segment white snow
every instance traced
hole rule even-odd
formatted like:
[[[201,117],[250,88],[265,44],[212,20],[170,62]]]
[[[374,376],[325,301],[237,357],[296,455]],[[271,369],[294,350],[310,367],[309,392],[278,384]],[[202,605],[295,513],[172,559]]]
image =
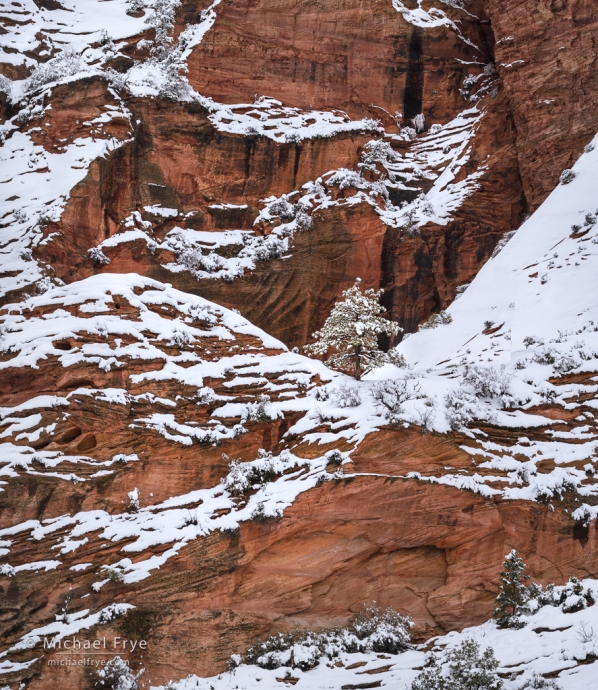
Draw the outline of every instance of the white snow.
[[[594,420],[597,386],[593,374],[598,371],[598,298],[594,289],[598,246],[598,205],[594,193],[598,180],[598,152],[593,142],[573,167],[574,177],[566,184],[560,184],[536,212],[487,263],[459,299],[447,309],[448,323],[410,335],[397,349],[407,358],[425,393],[437,400],[445,411],[445,394],[458,390],[471,422],[470,441],[463,448],[472,455],[472,472],[420,478],[491,494],[499,492],[509,499],[558,500],[566,490],[575,490],[580,498],[574,517],[585,521],[595,518],[598,512],[592,502],[584,503],[583,496],[598,496],[598,486],[594,479],[598,431]],[[475,419],[515,429],[513,442],[501,444],[486,441],[484,433],[475,431]],[[475,383],[491,375],[508,380],[508,394],[487,395],[475,390]],[[549,404],[565,411],[580,410],[576,421],[563,422],[544,415],[542,406]],[[437,414],[435,426],[441,432],[448,428],[447,419]],[[522,428],[543,427],[541,439],[536,433],[528,437]],[[561,378],[575,374],[583,376],[568,381]],[[557,466],[552,470],[544,468],[551,460]],[[479,469],[494,471],[480,474]]]
[[[32,448],[43,434],[51,435],[81,395],[107,405],[128,405],[145,399],[161,409],[131,419],[130,427],[154,431],[171,443],[185,446],[233,441],[262,415],[271,420],[300,413],[275,455],[263,452],[250,462],[233,461],[221,482],[152,504],[133,485],[129,493],[132,512],[87,511],[14,525],[1,531],[0,554],[11,559],[15,534],[40,543],[44,559],[2,567],[3,575],[68,568],[75,573],[92,568],[92,563],[71,563],[90,538],[105,544],[123,542],[118,563],[95,566],[93,590],[100,590],[114,573],[128,584],[147,578],[191,541],[216,530],[234,530],[243,520],[278,519],[299,495],[323,481],[346,476],[342,466],[331,474],[325,450],[307,459],[295,452],[296,435],[310,444],[345,443],[352,449],[388,421],[371,394],[376,380],[408,376],[420,392],[404,403],[397,422],[419,426],[425,413],[436,433],[447,432],[451,422],[464,433],[463,449],[472,457],[471,470],[413,473],[406,477],[513,500],[538,500],[554,506],[567,491],[577,497],[573,518],[585,523],[598,517],[596,472],[598,389],[598,296],[594,287],[598,246],[598,137],[541,207],[513,236],[509,237],[437,325],[410,336],[398,348],[410,364],[408,371],[386,365],[355,385],[354,406],[346,407],[338,392],[349,380],[288,349],[235,312],[138,275],[99,275],[65,286],[33,258],[31,249],[56,237],[42,239],[44,223],[58,221],[73,189],[87,174],[92,161],[109,155],[131,137],[134,127],[118,92],[153,98],[174,87],[178,99],[203,104],[215,129],[241,136],[264,136],[286,145],[342,133],[374,133],[355,169],[334,170],[279,198],[266,198],[255,224],[277,224],[269,235],[234,228],[211,233],[175,227],[160,242],[153,236],[153,224],[136,211],[123,221],[123,230],[91,250],[100,264],[119,243],[142,239],[152,251],[168,248],[177,259],[164,267],[173,272],[186,270],[199,279],[234,279],[264,260],[288,258],[295,232],[310,232],[314,210],[368,202],[386,224],[412,234],[429,221],[445,226],[484,176],[484,164],[458,182],[485,112],[475,104],[444,126],[434,125],[418,135],[411,127],[389,136],[374,119],[351,120],[344,112],[291,108],[265,95],[250,103],[223,105],[194,92],[184,78],[185,61],[216,21],[217,0],[184,30],[169,60],[141,60],[123,77],[105,71],[104,62],[122,47],[119,41],[148,29],[144,18],[128,17],[126,0],[61,0],[64,10],[41,10],[32,0],[0,4],[1,12],[11,20],[0,40],[1,61],[36,68],[32,51],[44,40],[42,57],[55,56],[29,79],[9,84],[13,103],[23,100],[23,111],[1,128],[2,223],[0,296],[25,288],[37,293],[5,308],[0,316],[1,372],[16,366],[36,370],[50,358],[64,370],[81,364],[107,372],[121,367],[130,383],[149,389],[134,396],[127,388],[81,388],[62,396],[38,396],[0,411],[0,491],[8,479],[30,473],[78,483],[114,472],[113,464],[139,461],[133,452],[105,459]],[[434,640],[437,650],[470,636],[494,647],[504,673],[523,673],[505,684],[505,690],[516,690],[532,671],[558,672],[563,690],[595,689],[596,670],[590,654],[598,655],[598,606],[569,614],[549,605],[536,612],[521,631],[499,631],[492,622]],[[424,651],[417,648],[389,660],[370,655],[341,655],[343,666],[321,664],[313,671],[248,667],[210,679],[189,678],[174,685],[177,690],[280,687],[287,672],[303,688],[335,688],[377,680],[397,690],[407,688],[424,661]],[[88,134],[52,152],[34,143],[35,132],[46,124],[47,96],[58,83],[68,83],[98,73],[119,88],[110,91],[115,103],[85,126]],[[156,396],[150,389],[154,381],[174,381],[195,388],[198,402],[212,401],[216,407],[203,427],[185,417],[178,399]],[[104,621],[115,611],[91,613],[86,610],[29,633],[8,651],[17,652],[46,634],[65,636]],[[448,27],[464,40],[457,24],[439,7],[408,8],[399,0],[391,4],[407,22],[423,28]],[[142,209],[158,223],[183,217],[180,210],[155,204]],[[389,190],[416,192],[423,181],[431,189],[399,207],[391,204]],[[101,130],[115,117],[130,124],[125,139],[106,137]],[[493,442],[484,430],[490,423],[510,431],[511,441]],[[11,662],[1,653],[0,672],[15,671],[34,662]],[[207,342],[226,342],[226,355],[210,358]],[[125,374],[130,361],[151,365],[134,374]],[[242,335],[254,337],[256,344],[242,350],[237,344]],[[248,206],[215,202],[211,209],[242,209]],[[115,312],[116,299],[132,310],[126,317]],[[575,421],[546,416],[547,405]],[[218,394],[204,384],[207,378],[222,384]],[[362,675],[380,664],[391,668],[374,675]],[[103,47],[90,47],[107,37],[113,40]],[[249,386],[259,389],[259,396],[243,393]],[[457,0],[443,3],[467,12]],[[335,192],[347,189],[353,194],[340,199]],[[18,128],[28,120],[34,127],[25,132]],[[266,470],[274,479],[257,481]],[[55,346],[68,340],[69,351]],[[357,660],[367,666],[346,668]]]

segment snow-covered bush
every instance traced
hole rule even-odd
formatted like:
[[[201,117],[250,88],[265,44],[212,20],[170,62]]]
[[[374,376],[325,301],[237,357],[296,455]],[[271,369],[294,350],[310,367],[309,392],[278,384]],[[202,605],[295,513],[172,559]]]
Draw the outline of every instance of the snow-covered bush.
[[[477,82],[481,75],[468,74],[463,81],[463,90],[469,91]]]
[[[561,374],[565,374],[579,367],[582,359],[589,359],[594,355],[584,352],[583,347],[574,352],[562,352],[550,347],[546,347],[534,353],[533,361],[540,364],[552,366],[553,370],[557,373]]]
[[[378,336],[384,334],[391,336],[397,335],[401,330],[397,324],[379,316],[385,309],[378,303],[383,290],[377,291],[369,289],[362,293],[361,288],[361,279],[357,278],[353,287],[343,292],[344,300],[336,303],[322,329],[312,334],[316,342],[305,347],[306,352],[316,355],[326,355],[331,348],[337,351],[324,362],[330,367],[354,376],[359,381],[363,375],[389,361],[389,356],[378,348]]]
[[[390,607],[383,609],[376,607],[368,607],[355,615],[351,620],[349,629],[365,647],[359,647],[358,651],[371,651],[381,653],[397,654],[408,649],[410,640],[410,632],[411,622],[410,618],[402,616]]]
[[[181,348],[192,345],[195,341],[195,338],[186,330],[183,327],[175,325],[172,332],[169,342],[169,344],[179,348]]]
[[[422,396],[422,403],[416,410],[416,415],[423,432],[432,430],[434,420],[436,415],[436,404],[434,400],[428,396]]]
[[[497,606],[494,611],[494,616],[497,620],[497,627],[502,628],[521,628],[524,624],[519,616],[529,613],[530,593],[528,587],[523,583],[530,578],[525,572],[526,565],[514,549],[506,557],[503,563],[504,570],[500,572],[501,583],[499,593],[496,600]]]
[[[119,569],[115,568],[109,568],[105,573],[108,579],[112,582],[116,584],[122,584],[124,581],[124,576],[123,572]]]
[[[310,230],[313,226],[313,222],[312,218],[308,214],[303,211],[298,211],[295,217],[295,224],[298,230],[304,232]]]
[[[495,258],[509,242],[515,234],[516,231],[509,231],[502,236],[495,247],[492,253],[491,258]]]
[[[4,564],[0,565],[0,576],[9,577],[14,577],[16,573],[15,569],[14,567],[9,565],[10,564]]]
[[[212,251],[205,255],[200,248],[187,248],[177,256],[177,263],[183,266],[193,274],[201,272],[214,273],[226,268],[226,261],[219,255]]]
[[[553,475],[548,475],[542,483],[538,482],[534,487],[534,499],[539,502],[549,503],[554,500],[563,500],[563,494],[568,492],[577,490],[577,486],[566,473],[555,471]]]
[[[258,261],[267,261],[280,258],[284,255],[288,248],[288,243],[285,239],[281,239],[273,234],[271,234],[266,237],[260,237],[256,238],[250,250],[252,257]]]
[[[110,260],[99,247],[93,247],[88,250],[87,254],[92,261],[97,266],[107,266],[110,262]]]
[[[98,619],[100,624],[106,624],[125,616],[130,607],[122,604],[114,604],[109,606],[102,610]]]
[[[17,208],[13,213],[14,218],[19,222],[24,222],[28,220],[28,215],[24,208]]]
[[[417,134],[423,131],[425,127],[425,117],[422,112],[414,117],[411,122]]]
[[[301,203],[293,204],[289,199],[289,195],[283,194],[282,196],[269,201],[260,214],[260,218],[264,220],[271,221],[278,219],[284,224],[291,223],[294,221],[295,228],[300,231],[309,231],[313,225],[312,217],[307,213],[308,209]]]
[[[374,140],[367,143],[364,148],[361,158],[361,162],[357,166],[362,173],[366,171],[377,171],[377,162],[385,166],[390,163],[395,163],[401,161],[401,155],[393,149],[389,142],[382,140]]]
[[[411,690],[500,690],[504,684],[496,672],[498,663],[490,646],[480,655],[480,645],[472,639],[467,639],[459,645],[441,656],[430,655],[424,669],[412,683]]]
[[[368,183],[364,181],[356,171],[343,168],[340,168],[326,181],[328,186],[338,186],[340,191],[351,188],[360,189],[368,187]]]
[[[552,348],[548,347],[544,349],[536,352],[533,357],[533,361],[545,365],[552,365],[555,363],[557,355],[556,351]]]
[[[563,613],[573,613],[582,610],[595,604],[595,599],[592,590],[585,590],[583,585],[576,577],[571,577],[568,583],[564,587],[559,598],[559,604]]]
[[[182,47],[178,46],[177,48],[167,51],[162,59],[159,63],[161,78],[161,84],[159,90],[159,95],[163,98],[173,101],[186,101],[191,99],[192,90],[187,80],[182,73],[187,72],[188,68],[184,60]]]
[[[128,12],[136,13],[145,9],[145,4],[146,4],[145,0],[128,0]]]
[[[278,411],[270,404],[270,396],[266,395],[260,395],[257,402],[246,404],[242,416],[242,422],[253,421],[263,423],[269,422],[279,416]]]
[[[203,387],[197,390],[197,405],[204,405],[209,404],[215,400],[216,395],[213,389],[209,387]]]
[[[269,482],[273,481],[278,474],[274,458],[271,453],[265,451],[260,449],[256,460],[249,462],[242,462],[238,460],[233,460],[229,466],[229,474],[220,482],[223,486],[231,495],[236,496],[243,494],[252,489],[256,489]],[[281,456],[281,459],[284,464],[285,458]],[[288,466],[293,466],[289,461]]]
[[[517,690],[562,690],[560,685],[555,680],[547,679],[540,675],[534,673],[532,677],[527,679]]]
[[[288,196],[285,194],[271,202],[267,206],[267,211],[270,216],[278,217],[282,222],[290,222],[295,218],[296,212],[296,207],[288,200]]]
[[[53,279],[48,276],[45,276],[35,283],[36,292],[39,294],[43,294],[56,286],[56,284]]]
[[[281,518],[284,510],[279,506],[273,505],[269,505],[263,501],[259,501],[250,516],[250,519],[259,522],[269,522],[273,520],[277,520]]]
[[[544,345],[544,340],[535,338],[534,336],[525,336],[522,341],[526,349],[527,348],[528,348],[535,345]]]
[[[461,429],[474,419],[477,413],[478,407],[478,403],[475,396],[461,389],[453,389],[447,393],[444,399],[445,405],[445,415],[450,428],[454,431]]]
[[[569,169],[565,169],[560,175],[559,182],[564,185],[571,183],[575,178],[576,174],[573,170]]]
[[[411,205],[402,216],[401,225],[401,229],[407,236],[412,237],[419,233],[418,216],[418,207]]]
[[[210,309],[207,305],[200,305],[194,304],[189,307],[188,313],[192,320],[199,323],[203,328],[208,328],[217,323],[217,317]]]
[[[428,321],[423,324],[419,326],[419,330],[432,329],[442,325],[450,324],[453,320],[451,315],[444,311],[440,311],[439,313],[433,314],[429,317]]]
[[[151,58],[144,63],[137,72],[138,78],[148,87],[156,90],[161,97],[175,101],[187,101],[191,100],[193,92],[183,74],[188,71],[185,58],[185,53],[188,47],[188,37],[183,33],[178,41],[174,43],[173,35],[175,24],[176,9],[181,5],[180,0],[154,0],[151,11],[144,22],[156,31],[153,42],[144,40],[138,42],[137,47],[141,49],[151,48]]]
[[[29,103],[22,108],[19,112],[17,116],[17,121],[22,125],[26,124],[32,120],[41,117],[45,111],[43,106],[39,103],[34,101]],[[6,129],[3,131],[7,131]]]
[[[108,56],[113,55],[117,50],[113,40],[109,33],[103,28],[101,32],[101,37],[99,43],[101,47],[103,52]]]
[[[94,687],[103,690],[138,690],[138,685],[137,681],[143,671],[141,671],[137,674],[133,673],[126,662],[121,657],[117,656],[107,662],[104,667],[97,672],[97,678]]]
[[[497,398],[505,395],[509,393],[512,376],[506,371],[506,367],[503,365],[499,368],[473,365],[466,368],[463,378],[463,382],[472,387],[477,396],[483,398]]]
[[[326,629],[318,632],[310,631],[298,631],[274,635],[248,649],[244,657],[236,656],[232,661],[232,666],[243,664],[255,665],[268,669],[275,669],[285,665],[307,671],[318,665],[321,657],[334,658],[342,652],[372,652],[397,654],[409,649],[411,620],[407,617],[402,616],[391,608],[384,609],[369,607],[352,618],[347,627]]]
[[[128,498],[128,508],[129,512],[138,512],[140,508],[140,493],[137,487],[127,494]]]
[[[387,363],[391,364],[396,367],[401,369],[408,368],[407,362],[404,356],[399,352],[395,349],[390,349],[386,354],[386,359]]]
[[[419,383],[409,376],[400,378],[383,380],[373,385],[371,391],[375,406],[383,413],[388,421],[392,423],[396,423],[400,421],[400,416],[403,411],[404,404],[410,400],[416,399],[421,397]]]
[[[553,366],[553,370],[558,373],[563,374],[570,372],[580,366],[580,362],[573,353],[558,353]]]
[[[537,583],[529,587],[530,593],[531,604],[533,608],[540,608],[544,606],[550,606],[559,607],[565,613],[573,613],[595,605],[595,598],[593,590],[584,586],[576,577],[571,577],[565,585],[559,586],[551,584],[547,585],[545,592]]]
[[[340,451],[335,449],[336,450],[329,451],[325,454],[328,464],[339,467],[347,458],[348,460],[348,455]]]
[[[12,92],[12,81],[3,75],[0,75],[0,92],[10,96]]]
[[[343,408],[356,407],[361,404],[361,395],[358,387],[342,382],[339,386],[331,391],[331,398],[333,403],[337,406]]]
[[[26,81],[25,80],[24,89],[25,93],[30,93],[44,85],[50,83],[84,72],[89,71],[89,67],[72,48],[67,48],[57,56],[45,63],[38,64]]]
[[[329,400],[330,396],[330,391],[326,388],[322,387],[318,387],[315,391],[314,396],[316,400],[321,401],[325,401]]]

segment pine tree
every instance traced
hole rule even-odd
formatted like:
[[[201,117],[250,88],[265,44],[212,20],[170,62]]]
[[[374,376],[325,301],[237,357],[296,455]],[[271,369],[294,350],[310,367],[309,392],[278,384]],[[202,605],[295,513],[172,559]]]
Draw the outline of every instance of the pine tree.
[[[479,645],[474,639],[466,639],[458,646],[450,651],[442,658],[433,655],[429,658],[423,671],[416,677],[411,686],[411,690],[501,690],[503,684],[496,672],[498,662],[494,655],[494,651],[489,646],[481,655]]]
[[[153,53],[159,60],[164,59],[173,40],[171,33],[174,31],[176,10],[180,4],[180,0],[155,0],[153,6],[153,12],[146,18],[145,23],[149,26],[155,29],[155,35]]]
[[[322,329],[312,334],[317,341],[304,349],[309,353],[319,355],[327,355],[330,348],[337,351],[326,360],[327,366],[352,375],[358,380],[368,372],[388,362],[393,361],[393,355],[382,352],[378,346],[378,336],[382,334],[394,336],[403,330],[397,325],[379,315],[385,311],[378,301],[384,290],[376,292],[372,289],[361,292],[361,279],[357,278],[353,287],[343,292],[344,300],[336,303]]]
[[[451,684],[449,688],[456,690],[500,690],[503,684],[496,672],[498,665],[493,649],[489,647],[480,655],[480,646],[474,639],[466,639],[460,646],[450,652],[448,656]]]
[[[520,628],[524,625],[520,620],[519,616],[528,612],[529,591],[527,586],[523,583],[529,579],[529,575],[524,573],[526,566],[522,559],[518,557],[517,552],[513,549],[506,557],[503,563],[504,570],[500,572],[501,584],[500,591],[496,599],[497,605],[494,611],[494,616],[497,620],[498,628]]]

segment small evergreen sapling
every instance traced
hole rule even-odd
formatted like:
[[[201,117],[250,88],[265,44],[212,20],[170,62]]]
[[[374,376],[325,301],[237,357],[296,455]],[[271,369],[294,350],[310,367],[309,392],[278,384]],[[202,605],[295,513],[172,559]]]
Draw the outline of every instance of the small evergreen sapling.
[[[393,362],[392,355],[382,352],[378,346],[378,336],[383,334],[393,337],[403,330],[397,324],[380,316],[385,310],[378,302],[383,290],[377,292],[372,289],[361,292],[361,279],[357,278],[353,287],[343,292],[344,300],[336,303],[322,329],[312,334],[316,342],[305,347],[306,352],[316,355],[326,355],[330,349],[337,350],[325,362],[327,366],[352,375],[357,380],[370,371],[388,362]]]
[[[521,628],[524,624],[519,617],[529,612],[528,604],[530,597],[529,588],[523,583],[530,578],[525,572],[526,566],[514,548],[506,557],[503,563],[504,570],[500,572],[501,583],[500,590],[496,600],[497,606],[494,611],[494,616],[497,620],[497,627],[502,628]]]

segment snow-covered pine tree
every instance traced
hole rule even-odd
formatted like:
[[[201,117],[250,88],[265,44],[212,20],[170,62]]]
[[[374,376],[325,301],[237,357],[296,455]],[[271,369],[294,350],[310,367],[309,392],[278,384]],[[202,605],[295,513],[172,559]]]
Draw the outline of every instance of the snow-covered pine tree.
[[[94,687],[99,689],[114,690],[138,690],[138,678],[142,675],[143,670],[136,674],[133,673],[126,662],[121,657],[117,656],[107,662],[105,666],[97,672],[97,680]]]
[[[428,659],[425,667],[412,683],[411,690],[501,690],[504,684],[497,674],[498,662],[495,657],[493,649],[489,647],[480,655],[480,645],[473,639],[466,639],[461,644],[440,657],[433,654]]]
[[[480,645],[473,639],[466,639],[461,645],[448,653],[449,669],[449,676],[451,681],[450,690],[501,690],[503,683],[497,674],[498,662],[495,657],[493,649],[489,647],[480,655]]]
[[[528,602],[530,597],[528,587],[523,583],[531,578],[525,572],[526,565],[514,549],[505,557],[503,564],[504,570],[500,572],[501,583],[500,590],[496,600],[497,606],[494,611],[494,616],[497,620],[498,628],[519,628],[524,626],[519,616],[529,612]]]
[[[153,53],[159,60],[163,59],[167,54],[173,39],[171,34],[174,30],[176,9],[181,4],[180,0],[155,0],[152,6],[153,10],[146,19],[145,23],[149,26],[155,29],[155,35]]]
[[[316,355],[327,355],[330,349],[337,350],[325,362],[328,367],[353,375],[357,380],[370,371],[392,360],[392,355],[382,352],[378,346],[378,336],[382,334],[393,336],[403,330],[395,323],[380,316],[385,310],[378,302],[383,290],[377,292],[372,289],[361,292],[361,279],[357,278],[353,287],[343,292],[344,300],[336,303],[322,329],[312,334],[316,342],[305,347],[306,352]]]

